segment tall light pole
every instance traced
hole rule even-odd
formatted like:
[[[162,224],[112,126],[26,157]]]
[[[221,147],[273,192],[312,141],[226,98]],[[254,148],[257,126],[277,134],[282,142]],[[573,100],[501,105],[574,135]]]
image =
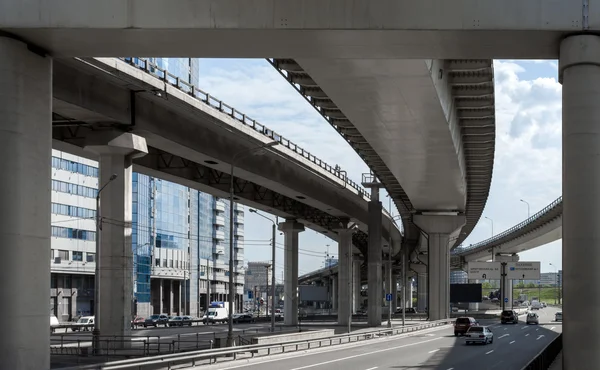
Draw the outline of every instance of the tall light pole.
[[[522,199],[520,199],[520,202],[522,202],[526,204],[527,206],[528,217],[527,217],[529,220],[530,216],[530,204],[526,201]]]
[[[274,302],[275,304],[276,285],[275,281],[276,277],[275,265],[276,255],[276,239],[277,223],[278,219],[277,216],[275,221],[268,217],[261,214],[255,209],[250,208],[249,211],[258,215],[272,222],[272,263],[273,267],[272,272],[272,285],[271,290],[272,301],[271,324],[271,332],[275,332],[275,309]]]
[[[229,214],[230,218],[229,222],[230,232],[230,240],[229,251],[230,255],[229,262],[229,278],[230,294],[228,308],[228,327],[227,346],[230,347],[234,345],[233,328],[233,302],[231,298],[231,290],[234,285],[234,278],[233,274],[234,266],[234,242],[233,242],[234,226],[234,169],[236,161],[242,158],[242,156],[250,154],[259,154],[259,152],[267,148],[272,147],[280,143],[277,141],[271,141],[273,142],[266,143],[259,146],[244,150],[236,153],[232,158],[230,166],[230,192],[229,196],[230,210]]]
[[[491,232],[493,238],[494,235],[494,223],[492,219],[486,216],[483,216],[491,222]]]
[[[102,227],[101,208],[100,197],[101,193],[111,182],[117,178],[117,174],[113,174],[105,184],[99,188],[96,198],[96,236],[95,251],[96,255],[95,274],[94,310],[94,328],[92,333],[93,339],[93,350],[94,354],[99,354],[100,348],[100,324],[101,316],[99,311],[100,307],[100,301],[101,297],[100,290],[101,285],[100,282],[100,272],[101,250],[101,233]]]
[[[556,291],[555,298],[555,305],[557,304],[558,292],[558,271],[556,266],[551,263],[548,264],[553,267],[555,270],[555,287]]]

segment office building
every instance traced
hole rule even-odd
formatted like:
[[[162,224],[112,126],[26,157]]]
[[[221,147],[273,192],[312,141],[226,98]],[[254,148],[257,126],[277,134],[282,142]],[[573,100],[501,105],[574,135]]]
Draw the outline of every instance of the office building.
[[[450,284],[465,284],[469,282],[468,280],[468,276],[467,272],[460,270],[450,271]]]

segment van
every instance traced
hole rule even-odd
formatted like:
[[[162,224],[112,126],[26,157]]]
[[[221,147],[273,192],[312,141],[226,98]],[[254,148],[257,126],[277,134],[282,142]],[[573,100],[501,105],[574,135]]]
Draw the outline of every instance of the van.
[[[213,324],[218,323],[228,323],[228,308],[213,307],[209,307],[207,314],[204,315],[202,320],[205,325],[209,323]]]

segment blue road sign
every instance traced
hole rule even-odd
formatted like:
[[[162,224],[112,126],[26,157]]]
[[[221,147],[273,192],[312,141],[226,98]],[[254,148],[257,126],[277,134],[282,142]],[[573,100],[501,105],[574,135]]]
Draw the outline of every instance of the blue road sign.
[[[386,294],[386,301],[392,301],[392,294]]]
[[[248,291],[248,297],[249,299],[253,299],[253,293],[250,289],[250,291]]]
[[[509,267],[510,272],[511,271],[515,271],[515,267],[514,266],[510,266],[512,267]]]
[[[504,300],[505,303],[508,303],[509,300],[508,297],[505,297]]]

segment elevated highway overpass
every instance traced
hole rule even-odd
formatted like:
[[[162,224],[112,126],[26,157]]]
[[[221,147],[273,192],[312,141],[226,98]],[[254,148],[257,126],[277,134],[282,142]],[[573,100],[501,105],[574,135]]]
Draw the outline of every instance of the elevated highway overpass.
[[[85,1],[65,0],[58,3],[46,0],[33,3],[10,0],[0,4],[1,53],[0,70],[8,71],[0,82],[7,97],[0,106],[6,120],[1,128],[5,141],[0,155],[16,159],[0,169],[11,175],[6,177],[2,202],[13,216],[0,230],[15,255],[6,259],[7,271],[14,271],[14,260],[22,260],[44,272],[48,248],[47,217],[48,170],[43,168],[50,151],[50,128],[42,124],[51,120],[51,90],[52,58],[63,56],[110,57],[119,55],[221,57],[265,57],[296,60],[340,109],[387,168],[376,168],[376,159],[371,167],[383,183],[388,175],[398,176],[393,156],[407,153],[384,146],[365,117],[377,122],[377,130],[394,129],[394,122],[385,121],[386,114],[370,117],[362,110],[349,106],[347,96],[332,82],[339,82],[340,75],[321,76],[322,59],[348,60],[337,65],[354,67],[355,77],[362,73],[355,62],[376,59],[478,60],[488,61],[494,58],[560,58],[559,78],[563,85],[563,126],[565,221],[564,256],[566,317],[571,323],[565,332],[565,363],[574,369],[600,361],[600,354],[589,349],[600,346],[600,323],[591,329],[585,318],[594,315],[593,307],[600,305],[600,297],[592,297],[592,304],[577,304],[577,293],[591,281],[600,281],[600,274],[596,267],[600,254],[600,238],[595,231],[600,220],[594,205],[599,204],[600,167],[595,151],[600,145],[597,129],[600,71],[597,67],[600,53],[600,39],[594,34],[600,27],[600,8],[574,0],[557,2],[508,0],[501,2],[477,0],[456,3],[438,0],[421,2],[397,1],[358,1],[254,0],[247,2],[225,2],[216,0],[184,1]],[[429,267],[443,276],[448,265],[447,245],[462,238],[459,229],[478,217],[476,212],[469,211],[469,201],[475,172],[485,182],[491,167],[489,163],[472,173],[465,157],[466,135],[458,140],[451,118],[459,115],[443,108],[432,111],[432,117],[444,117],[448,120],[430,125],[449,124],[440,140],[441,154],[456,149],[449,163],[453,177],[444,180],[451,186],[440,190],[439,184],[427,184],[426,188],[444,192],[433,196],[438,203],[435,209],[426,209],[427,199],[418,194],[412,200],[411,187],[401,183],[418,184],[420,178],[397,179],[408,197],[415,212],[406,218],[428,234],[427,245],[437,253]],[[6,349],[5,361],[28,359],[38,368],[46,368],[46,342],[32,343],[15,329],[15,342],[38,348],[27,356],[15,357],[18,345]],[[38,301],[26,299],[15,303],[14,307],[42,307],[45,288],[21,273],[17,278]],[[357,89],[366,96],[391,85],[372,79]],[[387,112],[383,99],[368,107],[379,113]],[[579,333],[592,331],[593,342],[589,346]],[[436,301],[444,302],[448,293],[436,288]],[[489,186],[480,194],[470,199],[486,199]],[[26,324],[37,327],[43,322],[40,310],[37,323],[31,321]],[[416,65],[419,77],[425,75],[423,66]],[[146,148],[137,145],[133,154],[137,155]],[[588,246],[585,252],[569,246]],[[396,204],[402,200],[402,192],[397,192]],[[445,208],[458,203],[458,210]],[[380,266],[372,255],[369,262]],[[433,174],[440,169],[432,165]]]

